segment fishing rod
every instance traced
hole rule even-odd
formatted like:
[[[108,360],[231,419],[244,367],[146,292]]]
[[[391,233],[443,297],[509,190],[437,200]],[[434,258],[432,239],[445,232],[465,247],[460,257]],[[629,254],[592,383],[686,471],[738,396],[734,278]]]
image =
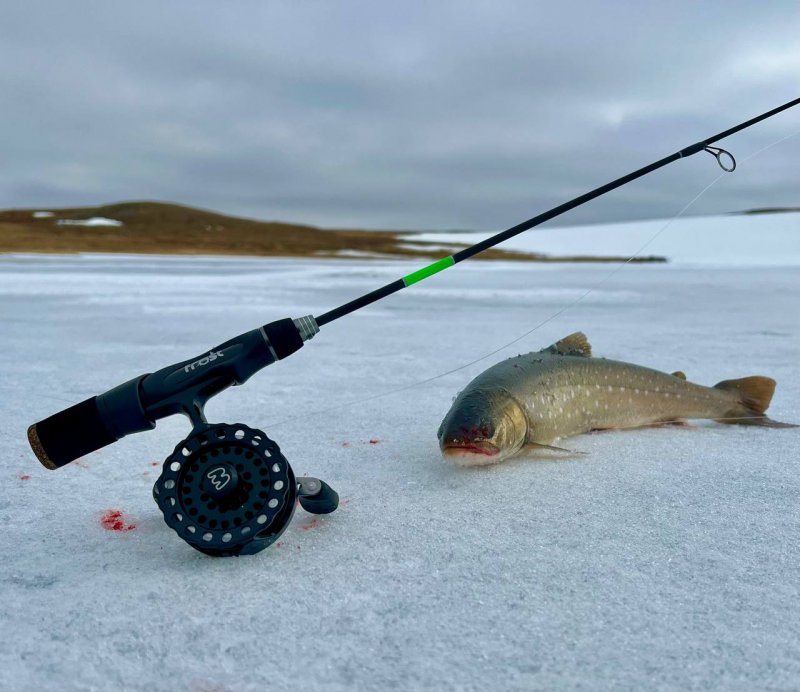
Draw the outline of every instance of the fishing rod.
[[[168,525],[193,548],[213,556],[255,554],[275,542],[291,521],[297,503],[307,511],[317,514],[332,513],[338,506],[338,494],[323,481],[310,477],[297,477],[276,443],[260,430],[241,424],[208,423],[204,410],[209,399],[229,387],[241,385],[261,369],[296,352],[325,325],[425,279],[581,205],[678,160],[703,151],[711,154],[724,171],[733,172],[737,165],[732,153],[710,145],[799,104],[800,97],[654,162],[322,314],[278,320],[239,335],[194,358],[137,377],[31,425],[27,437],[35,455],[47,469],[56,469],[132,434],[153,429],[159,419],[181,412],[188,417],[193,429],[165,461],[152,493]]]

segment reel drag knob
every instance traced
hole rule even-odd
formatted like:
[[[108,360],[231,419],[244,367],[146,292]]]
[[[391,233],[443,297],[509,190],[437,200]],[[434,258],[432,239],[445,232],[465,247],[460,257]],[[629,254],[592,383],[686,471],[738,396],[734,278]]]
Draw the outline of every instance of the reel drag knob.
[[[298,489],[298,497],[299,503],[304,510],[310,513],[317,514],[327,514],[332,512],[338,508],[339,500],[338,493],[334,490],[325,482],[315,478],[307,477],[297,477]]]
[[[275,541],[285,529],[294,513],[297,496],[297,485],[292,469],[275,442],[269,439],[264,432],[241,425],[213,424],[196,430],[176,447],[173,453],[165,460],[161,475],[154,485],[153,496],[164,516],[165,522],[193,547],[209,555],[226,556],[258,553]]]

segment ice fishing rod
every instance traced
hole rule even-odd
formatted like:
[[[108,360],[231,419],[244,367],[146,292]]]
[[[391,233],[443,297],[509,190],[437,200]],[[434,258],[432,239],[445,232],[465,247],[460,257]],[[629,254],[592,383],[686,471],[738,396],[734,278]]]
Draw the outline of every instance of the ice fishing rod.
[[[276,443],[263,432],[240,424],[208,423],[203,409],[210,398],[229,387],[240,385],[261,369],[296,352],[326,324],[421,281],[460,262],[675,161],[705,151],[714,156],[722,169],[731,173],[737,165],[732,154],[712,144],[799,104],[797,98],[595,189],[316,317],[285,318],[246,332],[196,357],[137,377],[29,426],[28,439],[35,455],[46,468],[55,469],[132,434],[153,429],[159,419],[181,412],[188,417],[193,429],[165,461],[152,493],[168,525],[193,548],[214,556],[255,554],[274,542],[288,526],[298,502],[307,511],[323,515],[338,508],[338,494],[319,478],[296,477]]]

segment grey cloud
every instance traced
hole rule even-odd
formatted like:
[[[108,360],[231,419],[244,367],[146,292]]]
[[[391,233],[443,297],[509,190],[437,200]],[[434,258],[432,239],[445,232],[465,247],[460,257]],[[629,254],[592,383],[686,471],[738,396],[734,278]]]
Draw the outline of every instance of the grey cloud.
[[[0,206],[50,206],[148,198],[170,200],[251,216],[335,226],[398,228],[495,228],[513,223],[797,95],[799,7],[796,2],[554,3],[517,2],[297,3],[117,3],[40,1],[4,7],[0,31],[0,143],[6,164],[0,171]],[[669,216],[677,211],[717,174],[712,160],[695,157],[570,214],[563,223]],[[796,187],[799,137],[771,150],[718,183],[692,210],[695,214],[800,202]],[[800,113],[788,113],[726,142],[741,158],[799,127]]]

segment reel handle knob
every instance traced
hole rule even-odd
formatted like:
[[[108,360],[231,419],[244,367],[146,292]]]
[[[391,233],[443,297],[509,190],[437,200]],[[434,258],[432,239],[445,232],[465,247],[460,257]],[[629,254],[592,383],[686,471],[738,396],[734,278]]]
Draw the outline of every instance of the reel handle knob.
[[[297,477],[298,489],[298,499],[301,506],[305,511],[315,514],[327,514],[337,510],[339,503],[339,498],[338,493],[334,490],[325,482],[315,478],[307,477]]]

